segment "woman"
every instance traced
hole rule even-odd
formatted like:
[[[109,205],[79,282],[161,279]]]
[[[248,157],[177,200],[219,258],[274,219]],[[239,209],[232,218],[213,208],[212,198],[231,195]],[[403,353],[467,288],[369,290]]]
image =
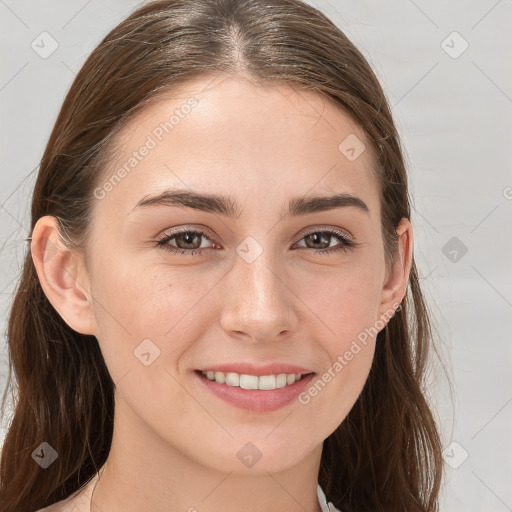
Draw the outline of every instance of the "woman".
[[[167,0],[147,3],[110,32],[87,59],[67,95],[42,159],[32,204],[31,244],[13,304],[8,329],[10,362],[16,376],[18,400],[1,455],[0,511],[108,511],[231,510],[437,511],[441,477],[441,441],[422,383],[431,339],[429,320],[416,272],[406,173],[399,140],[386,98],[368,63],[341,31],[321,13],[298,0]]]

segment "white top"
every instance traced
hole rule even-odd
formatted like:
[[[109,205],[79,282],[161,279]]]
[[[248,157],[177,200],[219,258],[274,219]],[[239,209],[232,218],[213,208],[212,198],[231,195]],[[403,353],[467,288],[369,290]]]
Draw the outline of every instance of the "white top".
[[[322,512],[341,512],[340,510],[335,507],[332,503],[333,502],[327,502],[326,496],[321,487],[320,484],[317,484],[317,494],[319,502]]]
[[[92,493],[99,474],[96,474],[84,487],[74,493],[69,497],[45,508],[36,512],[88,512],[92,509],[91,504]],[[328,502],[320,484],[317,484],[317,493],[318,499],[322,512],[342,512],[334,506],[332,502]],[[96,508],[92,511],[95,512]]]

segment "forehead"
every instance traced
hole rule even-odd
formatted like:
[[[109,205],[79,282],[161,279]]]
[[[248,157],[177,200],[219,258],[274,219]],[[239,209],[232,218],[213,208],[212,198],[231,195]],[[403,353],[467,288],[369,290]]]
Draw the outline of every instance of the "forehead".
[[[128,122],[116,138],[116,151],[99,184],[112,183],[104,202],[108,203],[118,211],[127,213],[145,196],[169,189],[187,189],[202,193],[217,193],[239,198],[249,211],[267,209],[270,203],[278,214],[287,197],[307,194],[345,192],[363,197],[373,213],[377,210],[378,190],[372,167],[373,157],[363,130],[331,100],[293,84],[257,85],[248,81],[230,78],[213,79],[203,78],[183,84],[152,101],[135,117]]]

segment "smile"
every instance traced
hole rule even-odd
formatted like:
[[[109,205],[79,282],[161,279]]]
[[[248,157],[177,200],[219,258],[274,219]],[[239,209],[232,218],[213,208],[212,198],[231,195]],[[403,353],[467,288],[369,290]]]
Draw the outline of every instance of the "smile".
[[[223,402],[240,409],[254,413],[265,413],[272,412],[297,402],[297,397],[311,382],[316,373],[298,374],[273,374],[260,376],[230,372],[208,371],[196,370],[195,373],[201,386],[210,396],[214,396]]]
[[[241,374],[233,372],[203,371],[202,374],[212,381],[232,387],[239,387],[243,389],[262,390],[273,390],[291,385],[302,378],[302,374],[284,374],[264,375],[260,376],[245,374]]]

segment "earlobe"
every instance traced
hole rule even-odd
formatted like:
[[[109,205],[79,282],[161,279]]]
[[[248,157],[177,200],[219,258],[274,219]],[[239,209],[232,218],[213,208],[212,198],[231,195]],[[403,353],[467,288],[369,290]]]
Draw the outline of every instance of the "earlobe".
[[[60,232],[57,219],[52,216],[44,216],[37,221],[32,233],[31,252],[33,261],[40,283],[47,298],[66,323],[77,332],[84,334],[94,334],[94,328],[92,304],[88,290],[88,277],[83,267],[79,254],[71,248]]]
[[[396,249],[391,266],[382,290],[381,300],[380,315],[389,319],[393,314],[402,302],[407,292],[408,281],[412,264],[413,246],[413,236],[412,227],[408,219],[402,218],[396,230],[398,237]]]

